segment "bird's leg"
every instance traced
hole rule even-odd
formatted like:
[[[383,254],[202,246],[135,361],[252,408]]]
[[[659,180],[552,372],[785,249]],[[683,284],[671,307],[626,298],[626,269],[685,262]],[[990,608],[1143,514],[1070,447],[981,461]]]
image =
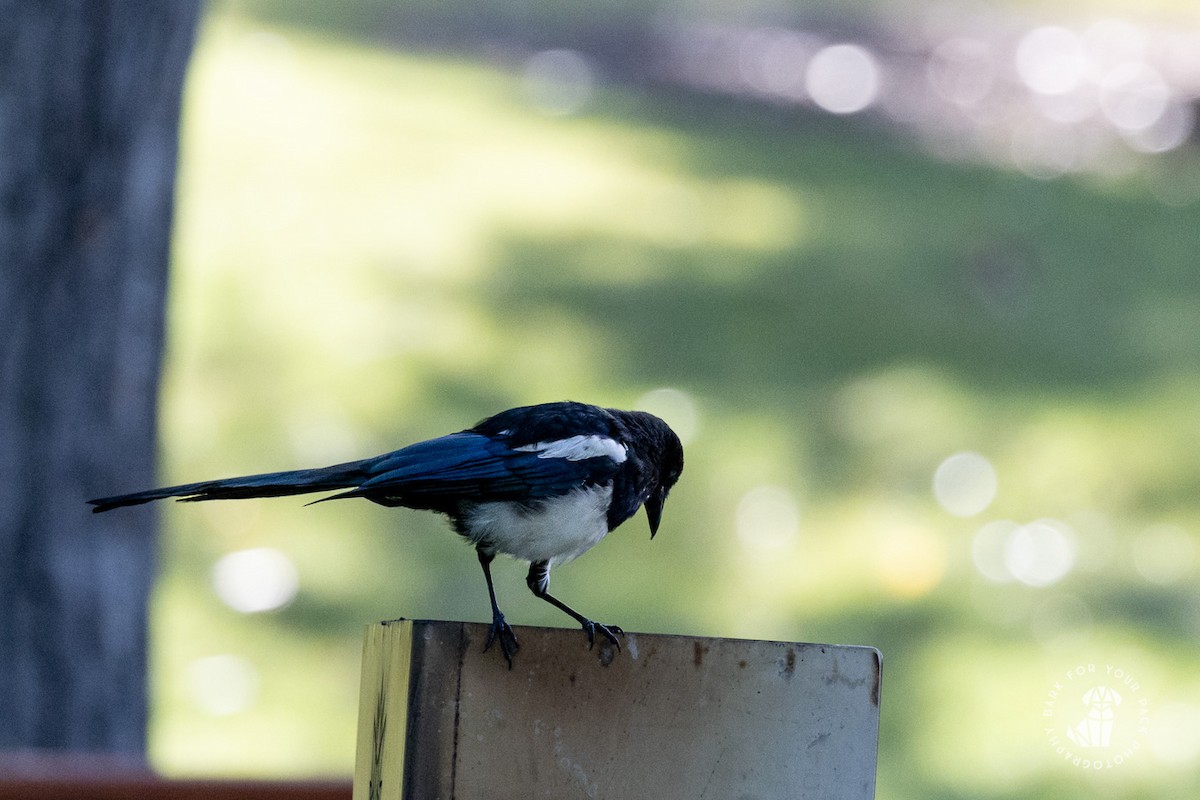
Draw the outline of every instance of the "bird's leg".
[[[502,653],[511,670],[514,656],[519,647],[515,634],[500,610],[497,602],[490,570],[490,565],[494,558],[494,553],[487,552],[481,547],[477,547],[477,555],[485,576],[490,600],[493,618],[484,647],[485,653],[498,638]]]
[[[566,613],[579,622],[588,639],[589,649],[593,647],[595,634],[598,631],[620,650],[620,642],[618,637],[625,633],[619,626],[599,624],[583,616],[553,596],[548,591],[550,566],[548,561],[532,562],[527,577],[527,585],[535,596],[548,602]]]

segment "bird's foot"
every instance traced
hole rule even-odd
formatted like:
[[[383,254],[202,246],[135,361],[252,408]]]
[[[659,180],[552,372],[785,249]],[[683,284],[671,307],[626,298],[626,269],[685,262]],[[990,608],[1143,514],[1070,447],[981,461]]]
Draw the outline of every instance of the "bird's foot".
[[[519,648],[515,633],[510,625],[506,621],[503,614],[497,612],[493,618],[483,650],[485,652],[491,647],[494,641],[499,641],[501,651],[511,671],[513,664],[513,657]]]
[[[584,620],[582,624],[582,629],[586,633],[590,649],[594,648],[595,636],[596,632],[600,633],[620,651],[621,647],[620,642],[618,637],[624,635],[624,631],[619,626],[613,625],[605,625],[589,620]]]

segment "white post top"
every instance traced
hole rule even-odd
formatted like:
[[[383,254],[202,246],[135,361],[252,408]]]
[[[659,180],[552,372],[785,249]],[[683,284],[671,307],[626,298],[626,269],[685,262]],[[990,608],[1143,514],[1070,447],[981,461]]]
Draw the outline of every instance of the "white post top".
[[[874,797],[882,660],[875,648],[627,633],[621,653],[600,640],[591,652],[579,630],[517,627],[520,646],[511,671],[498,652],[483,652],[486,624],[400,620],[368,627],[365,645],[354,800],[417,798],[486,799],[579,798],[680,800],[754,798],[868,799]]]

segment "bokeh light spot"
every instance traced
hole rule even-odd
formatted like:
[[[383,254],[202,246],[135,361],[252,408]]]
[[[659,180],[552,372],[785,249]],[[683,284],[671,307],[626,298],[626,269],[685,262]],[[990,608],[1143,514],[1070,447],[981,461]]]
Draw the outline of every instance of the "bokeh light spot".
[[[1136,151],[1147,153],[1163,153],[1177,148],[1189,140],[1195,126],[1195,110],[1191,104],[1172,102],[1166,108],[1163,113],[1154,123],[1143,129],[1124,133],[1126,140]]]
[[[979,529],[972,541],[972,559],[977,570],[988,580],[997,583],[1009,583],[1013,578],[1005,562],[1005,548],[1009,538],[1020,526],[1015,522],[1004,520],[996,520],[988,523]]]
[[[879,68],[871,53],[859,45],[839,44],[821,49],[809,63],[805,79],[805,86],[814,103],[826,111],[837,114],[849,114],[863,110],[874,102],[879,90]]]
[[[997,475],[991,463],[982,455],[972,452],[961,452],[948,457],[936,469],[933,480],[933,492],[938,503],[948,512],[956,516],[967,517],[981,513],[993,502],[997,491]]]
[[[1015,579],[1029,586],[1042,587],[1055,584],[1069,573],[1075,562],[1075,547],[1074,538],[1069,526],[1059,521],[1049,519],[1036,521],[1020,527],[1010,533],[1005,543],[1004,558],[1007,570]]]
[[[1104,114],[1114,126],[1123,131],[1141,131],[1153,125],[1166,113],[1170,96],[1170,90],[1158,72],[1147,65],[1138,63],[1124,63],[1115,68],[1105,76],[1100,85],[1100,107]]]
[[[685,445],[694,438],[700,426],[700,415],[694,400],[687,392],[674,388],[664,387],[649,391],[636,401],[635,408],[651,413],[666,421]]]
[[[1071,91],[1081,83],[1085,76],[1088,62],[1083,42],[1077,34],[1065,28],[1057,26],[1044,26],[1032,30],[1021,39],[1016,50],[1016,65],[1018,74],[1024,83],[1035,92],[1046,94],[1057,94]]]
[[[299,585],[298,574],[290,559],[280,551],[270,548],[256,548],[230,553],[217,561],[213,569],[213,586],[219,598],[232,609],[244,613],[255,613],[278,609],[288,604],[296,595]]]

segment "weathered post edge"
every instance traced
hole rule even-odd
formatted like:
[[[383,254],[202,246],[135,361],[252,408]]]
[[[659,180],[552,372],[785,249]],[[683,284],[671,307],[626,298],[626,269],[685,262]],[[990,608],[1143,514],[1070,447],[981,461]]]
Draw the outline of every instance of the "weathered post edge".
[[[412,798],[526,798],[535,797],[674,798],[752,796],[763,798],[873,798],[877,755],[882,663],[880,651],[869,647],[627,633],[621,653],[601,642],[591,651],[578,630],[518,627],[521,648],[510,671],[498,652],[482,652],[488,626],[461,622],[397,620],[367,626],[364,642],[353,800],[396,800]]]

